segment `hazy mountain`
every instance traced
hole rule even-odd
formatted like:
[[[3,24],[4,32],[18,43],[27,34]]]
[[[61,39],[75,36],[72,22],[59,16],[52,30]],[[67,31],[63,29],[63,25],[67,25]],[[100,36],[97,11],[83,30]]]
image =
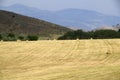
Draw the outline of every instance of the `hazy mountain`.
[[[101,26],[110,26],[120,23],[119,20],[120,22],[120,17],[107,15],[94,11],[89,10],[77,9],[68,9],[57,11],[52,11],[42,10],[30,7],[24,6],[25,5],[16,4],[8,7],[4,7],[3,9],[12,11],[23,14],[29,16],[41,19],[54,23],[61,25],[66,26],[70,28],[79,29],[77,28],[82,29],[89,30],[94,29]]]
[[[58,25],[51,23],[45,21],[30,17],[25,16],[11,12],[0,10],[0,33],[12,33],[10,32],[17,34],[27,34],[27,35],[31,34],[40,35],[42,38],[42,36],[45,37],[51,37],[55,36],[56,37],[63,34],[68,31],[71,31],[71,29]]]

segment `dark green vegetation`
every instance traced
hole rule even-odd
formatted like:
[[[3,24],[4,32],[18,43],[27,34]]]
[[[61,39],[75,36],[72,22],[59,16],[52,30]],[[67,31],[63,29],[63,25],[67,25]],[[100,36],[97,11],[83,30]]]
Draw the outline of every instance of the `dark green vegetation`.
[[[75,31],[71,31],[66,33],[62,36],[57,39],[62,40],[68,40],[81,39],[91,39],[89,38],[98,39],[107,39],[116,38],[120,38],[120,30],[117,31],[113,30],[99,30],[86,32],[81,30],[77,30]]]
[[[27,40],[32,41],[38,40],[40,38],[38,36],[32,35],[28,35],[27,38]]]
[[[21,15],[11,12],[0,10],[0,32],[1,34],[12,33],[15,35],[32,35],[36,35],[45,39],[52,39],[57,38],[61,35],[62,35],[66,32],[71,31],[71,29],[63,27],[63,26],[58,25],[51,23],[41,20],[34,18]],[[13,35],[10,35],[5,37],[9,37],[9,40],[13,40],[14,35],[13,37]],[[21,36],[19,38],[20,40],[24,40],[25,39]],[[0,38],[1,40],[1,35]],[[14,39],[15,41],[15,38]]]
[[[6,41],[16,41],[17,40],[16,36],[12,33],[7,33],[9,34],[4,34],[3,40]]]
[[[5,34],[0,34],[0,40],[7,41],[18,41],[16,40],[24,41],[28,40],[29,41],[35,41],[39,39],[39,36],[35,35],[16,35],[12,33],[3,33]]]

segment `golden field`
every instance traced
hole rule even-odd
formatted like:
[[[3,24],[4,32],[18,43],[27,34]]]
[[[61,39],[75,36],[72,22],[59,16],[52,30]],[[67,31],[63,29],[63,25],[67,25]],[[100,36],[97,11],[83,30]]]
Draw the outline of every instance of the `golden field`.
[[[120,80],[120,39],[100,39],[96,40],[48,40],[34,41],[28,42],[30,41],[4,42],[0,42],[0,80]]]

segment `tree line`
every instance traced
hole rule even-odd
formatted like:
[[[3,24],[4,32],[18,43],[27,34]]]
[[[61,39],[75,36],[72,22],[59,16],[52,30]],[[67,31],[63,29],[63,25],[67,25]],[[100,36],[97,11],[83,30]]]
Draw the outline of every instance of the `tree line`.
[[[88,32],[81,30],[76,30],[67,32],[63,35],[58,38],[58,40],[68,40],[83,39],[92,39],[90,38],[97,39],[107,39],[120,38],[120,28],[118,31],[112,30],[102,30],[88,31]],[[24,41],[28,40],[29,41],[35,41],[39,40],[39,35],[29,35],[21,34],[7,33],[0,33],[0,40],[5,41],[18,41],[16,40]]]
[[[24,35],[20,34],[19,36],[19,34],[9,33],[0,33],[0,40],[5,41],[18,41],[16,40],[24,41],[28,40],[29,41],[35,41],[39,39],[39,36],[35,35]]]
[[[100,30],[90,31],[86,32],[82,30],[77,30],[68,32],[58,38],[58,40],[68,40],[81,39],[91,39],[89,38],[98,39],[107,39],[120,38],[120,28],[118,31],[112,30]]]

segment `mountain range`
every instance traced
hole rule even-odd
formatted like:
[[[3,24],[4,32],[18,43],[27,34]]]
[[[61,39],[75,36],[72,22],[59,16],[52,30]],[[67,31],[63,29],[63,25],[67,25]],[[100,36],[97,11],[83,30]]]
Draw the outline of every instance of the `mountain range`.
[[[1,9],[11,11],[22,14],[28,16],[34,17],[40,19],[45,20],[49,22],[50,22],[64,26],[69,27],[67,28],[77,29],[90,30],[95,29],[99,27],[106,26],[110,26],[115,25],[120,23],[120,18],[119,16],[115,16],[107,15],[94,11],[81,9],[68,9],[56,11],[41,10],[36,8],[30,7],[24,5],[18,4],[14,4],[14,5],[6,7],[2,7],[1,5]]]

